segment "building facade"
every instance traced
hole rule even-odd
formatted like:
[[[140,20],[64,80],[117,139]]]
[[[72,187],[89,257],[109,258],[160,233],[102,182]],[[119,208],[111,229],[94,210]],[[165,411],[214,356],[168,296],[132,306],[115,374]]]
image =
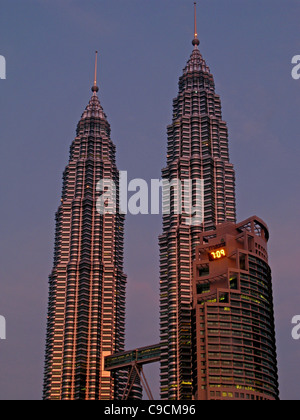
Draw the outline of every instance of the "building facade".
[[[192,399],[192,375],[191,314],[193,264],[200,232],[215,229],[217,225],[228,221],[234,223],[236,219],[235,190],[235,175],[233,166],[229,160],[227,124],[222,120],[221,99],[215,92],[214,79],[199,50],[199,42],[195,29],[194,49],[179,81],[179,92],[173,103],[173,122],[168,127],[167,165],[162,171],[162,178],[171,183],[186,180],[204,180],[202,216],[198,223],[190,225],[185,214],[177,214],[176,209],[178,205],[178,189],[171,189],[170,200],[170,212],[163,215],[163,232],[159,238],[160,252],[160,320],[161,354],[161,399]],[[196,201],[198,196],[192,191],[192,202]]]
[[[197,400],[275,400],[279,398],[273,303],[271,272],[268,262],[267,243],[269,236],[267,227],[263,221],[255,216],[238,224],[226,223],[218,226],[216,230],[202,233],[199,237],[194,264],[193,287],[193,379],[193,397]]]
[[[117,197],[119,190],[119,174],[117,170],[115,158],[116,149],[110,137],[110,126],[98,98],[98,88],[95,80],[92,96],[78,124],[76,136],[71,146],[69,162],[64,172],[61,202],[56,215],[56,228],[53,270],[49,278],[49,298],[43,399],[76,400],[112,399],[121,397],[122,374],[104,371],[104,357],[124,350],[125,334],[125,295],[126,279],[123,269],[124,215],[120,214],[116,202],[116,214],[100,214],[97,210],[97,200],[101,191],[97,191],[97,185],[100,179],[110,179],[115,182]]]

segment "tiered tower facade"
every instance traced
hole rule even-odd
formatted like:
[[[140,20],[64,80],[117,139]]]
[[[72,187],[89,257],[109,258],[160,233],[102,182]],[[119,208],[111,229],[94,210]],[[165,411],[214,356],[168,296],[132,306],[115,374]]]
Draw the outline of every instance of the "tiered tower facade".
[[[92,96],[78,124],[76,136],[71,146],[69,162],[64,172],[61,202],[56,215],[56,226],[54,264],[49,280],[49,298],[44,385],[44,399],[79,400],[117,399],[121,396],[122,378],[119,373],[114,374],[104,370],[104,356],[124,350],[125,334],[125,297],[126,277],[123,272],[124,216],[118,212],[118,201],[116,214],[100,214],[97,210],[97,200],[100,196],[96,186],[101,179],[111,179],[115,182],[117,197],[119,192],[119,176],[115,159],[116,149],[110,137],[110,126],[97,96],[98,88],[95,80]]]
[[[170,214],[163,215],[163,232],[159,239],[160,249],[160,332],[162,349],[161,370],[161,399],[192,399],[192,347],[191,312],[193,263],[195,256],[195,248],[199,241],[199,235],[202,231],[215,229],[218,224],[228,221],[236,222],[235,187],[235,175],[233,167],[229,160],[228,141],[228,132],[226,124],[222,119],[221,104],[220,98],[215,92],[214,79],[199,50],[199,42],[195,25],[194,49],[179,81],[179,94],[173,102],[173,123],[167,128],[168,136],[167,165],[162,171],[162,177],[171,183],[175,180],[204,180],[203,215],[201,222],[190,226],[183,214],[176,214],[175,210],[179,198],[175,188],[170,197]],[[192,197],[194,202],[198,197]]]

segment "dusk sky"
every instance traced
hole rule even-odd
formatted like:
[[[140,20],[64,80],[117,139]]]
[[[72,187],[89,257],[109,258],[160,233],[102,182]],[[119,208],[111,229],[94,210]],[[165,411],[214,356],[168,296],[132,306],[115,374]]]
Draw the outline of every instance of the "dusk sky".
[[[100,100],[112,129],[111,137],[117,148],[118,170],[128,171],[128,179],[159,179],[166,162],[167,126],[172,120],[172,99],[177,96],[179,78],[193,48],[193,0],[0,0],[0,54],[6,58],[7,79],[0,81],[0,195],[0,314],[7,319],[7,339],[0,341],[0,399],[41,400],[42,394],[48,291],[48,277],[52,268],[55,222],[55,213],[60,202],[63,171],[68,162],[70,145],[74,138],[77,123],[92,94],[95,49],[99,51],[98,79]],[[300,399],[300,340],[292,340],[292,317],[300,314],[300,228],[299,224],[300,206],[300,81],[292,78],[292,57],[300,54],[300,0],[199,0],[198,5],[198,31],[201,52],[214,76],[217,94],[221,96],[223,119],[228,123],[230,159],[235,166],[236,180],[237,222],[256,214],[266,222],[270,230],[269,261],[272,270],[280,391],[280,399]],[[125,224],[125,272],[128,276],[126,320],[126,349],[159,343],[159,259],[158,236],[162,230],[162,215],[128,215]],[[157,364],[145,369],[155,397],[159,399],[159,371]]]

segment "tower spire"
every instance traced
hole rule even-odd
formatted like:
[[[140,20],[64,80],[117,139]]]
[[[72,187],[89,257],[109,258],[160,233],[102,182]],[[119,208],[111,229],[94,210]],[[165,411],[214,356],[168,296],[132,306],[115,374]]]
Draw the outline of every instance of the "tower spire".
[[[96,92],[95,93],[99,91],[99,87],[97,85],[97,67],[98,55],[98,51],[96,51],[95,54],[95,68],[94,79],[94,83],[92,88],[92,92]]]
[[[197,27],[197,17],[196,2],[194,2],[194,38],[192,42],[195,48],[200,44],[200,42],[198,38]]]

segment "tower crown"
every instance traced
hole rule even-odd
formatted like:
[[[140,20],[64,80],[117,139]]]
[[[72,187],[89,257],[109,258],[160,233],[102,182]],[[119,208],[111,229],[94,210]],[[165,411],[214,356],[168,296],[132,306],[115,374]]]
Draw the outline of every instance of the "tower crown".
[[[96,51],[95,54],[95,64],[94,77],[94,81],[93,85],[91,89],[93,93],[92,97],[91,98],[82,115],[81,119],[83,119],[93,117],[98,117],[104,120],[108,119],[107,118],[101,105],[97,94],[99,90],[99,88],[97,84],[97,69],[98,55],[98,51]]]
[[[185,74],[189,72],[196,71],[204,72],[206,73],[210,73],[210,70],[200,52],[198,47],[200,44],[200,42],[198,38],[197,25],[197,17],[196,2],[194,2],[194,38],[192,42],[194,49],[186,66],[184,70]]]
[[[99,99],[97,95],[97,91],[95,89],[91,98],[82,115],[81,119],[83,119],[93,117],[98,117],[104,120],[108,119],[107,118],[101,105]]]
[[[207,64],[199,50],[197,46],[196,46],[191,55],[184,70],[184,74],[185,73],[196,71],[199,71],[205,73],[210,73],[210,69]]]

